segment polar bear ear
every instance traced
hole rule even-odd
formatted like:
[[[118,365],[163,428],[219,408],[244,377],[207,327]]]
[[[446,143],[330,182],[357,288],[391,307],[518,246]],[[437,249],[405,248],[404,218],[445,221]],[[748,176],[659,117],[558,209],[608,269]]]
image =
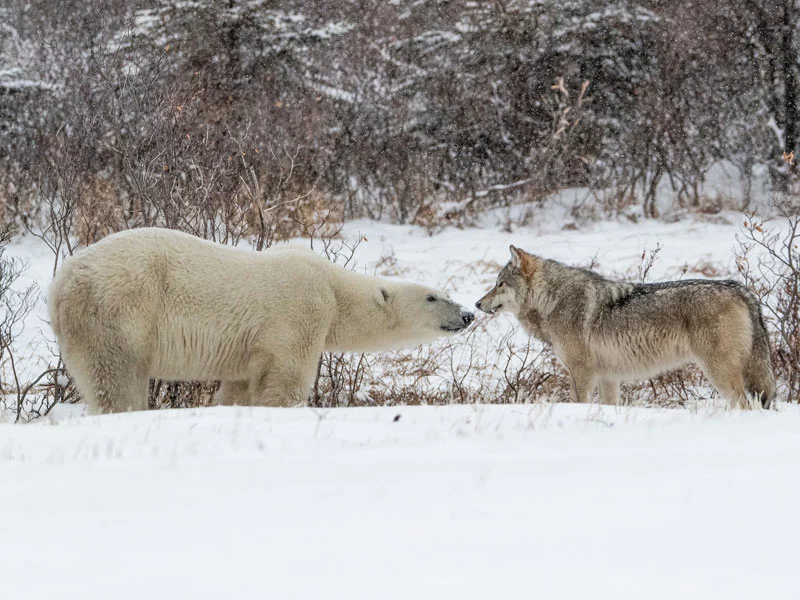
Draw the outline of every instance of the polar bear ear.
[[[375,296],[375,300],[379,306],[388,306],[391,297],[389,291],[383,287],[379,287]]]

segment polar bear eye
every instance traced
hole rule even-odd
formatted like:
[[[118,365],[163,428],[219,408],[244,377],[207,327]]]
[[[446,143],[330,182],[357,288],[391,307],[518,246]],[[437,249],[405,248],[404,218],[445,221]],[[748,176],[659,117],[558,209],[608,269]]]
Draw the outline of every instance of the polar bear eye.
[[[432,295],[430,295],[427,297],[427,301],[430,302],[434,302],[436,301],[436,297]]]

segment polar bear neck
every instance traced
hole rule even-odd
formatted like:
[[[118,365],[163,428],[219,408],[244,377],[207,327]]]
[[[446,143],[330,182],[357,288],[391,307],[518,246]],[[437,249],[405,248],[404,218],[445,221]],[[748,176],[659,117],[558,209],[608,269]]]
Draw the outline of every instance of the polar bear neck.
[[[344,276],[332,277],[331,286],[335,300],[336,308],[326,342],[326,350],[342,352],[364,352],[388,350],[415,345],[420,342],[409,339],[409,334],[414,328],[403,324],[401,315],[382,299],[381,289],[393,295],[398,293],[403,285],[360,274],[349,272]]]

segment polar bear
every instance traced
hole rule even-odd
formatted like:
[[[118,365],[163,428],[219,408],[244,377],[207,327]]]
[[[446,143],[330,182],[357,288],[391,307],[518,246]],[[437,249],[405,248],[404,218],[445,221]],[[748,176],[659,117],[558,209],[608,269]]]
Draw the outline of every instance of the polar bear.
[[[148,379],[185,380],[221,380],[217,401],[226,404],[278,406],[300,404],[307,399],[322,351],[369,352],[418,345],[467,328],[474,316],[449,299],[443,292],[419,285],[385,280],[349,271],[306,249],[287,247],[255,252],[228,247],[169,229],[141,228],[110,235],[67,260],[56,275],[48,295],[49,316],[65,363],[92,414],[147,409]]]

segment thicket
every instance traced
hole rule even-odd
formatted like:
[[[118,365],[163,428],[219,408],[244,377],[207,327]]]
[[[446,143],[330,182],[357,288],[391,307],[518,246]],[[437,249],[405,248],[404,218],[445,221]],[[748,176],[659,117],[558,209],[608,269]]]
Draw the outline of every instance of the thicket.
[[[210,237],[260,233],[301,211],[325,207],[345,218],[368,216],[402,222],[459,221],[483,206],[520,199],[533,200],[555,190],[580,185],[600,191],[613,208],[637,202],[646,216],[656,216],[658,186],[671,188],[676,204],[702,209],[701,187],[709,164],[725,159],[739,167],[745,189],[755,169],[767,170],[776,189],[791,188],[795,169],[785,160],[797,147],[800,9],[790,0],[672,2],[607,0],[550,2],[528,0],[387,2],[382,0],[198,0],[193,2],[97,0],[0,2],[0,219],[25,225],[41,217],[53,198],[76,205],[74,232],[87,242],[113,229],[148,224],[207,229]],[[211,231],[222,217],[231,229]]]

